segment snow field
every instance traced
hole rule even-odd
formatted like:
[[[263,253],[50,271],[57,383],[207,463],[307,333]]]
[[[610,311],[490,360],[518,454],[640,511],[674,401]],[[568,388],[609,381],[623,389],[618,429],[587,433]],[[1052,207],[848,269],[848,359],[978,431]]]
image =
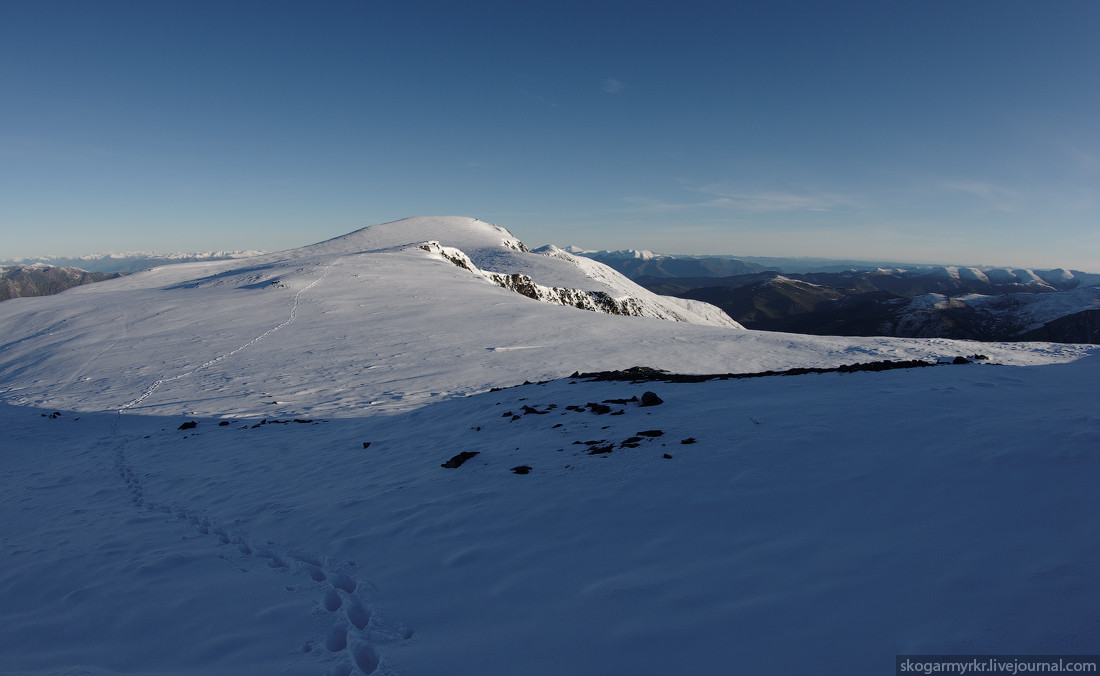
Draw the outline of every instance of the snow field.
[[[171,266],[49,297],[0,304],[0,525],[0,674],[577,674],[878,673],[899,653],[1094,653],[1100,624],[1093,600],[1100,557],[1097,477],[1100,419],[1094,393],[1100,358],[1089,346],[817,337],[762,333],[590,312],[533,301],[406,243],[436,240],[463,251],[484,270],[529,258],[504,230],[468,219],[419,219],[365,230],[305,249],[250,259]],[[818,374],[685,384],[570,381],[568,373],[642,365],[684,372],[745,372],[893,359],[940,359],[981,352],[996,362],[876,373]],[[579,274],[544,256],[536,264],[563,276]],[[649,389],[665,401],[646,408],[631,400]],[[453,470],[440,465],[463,451],[477,454]]]

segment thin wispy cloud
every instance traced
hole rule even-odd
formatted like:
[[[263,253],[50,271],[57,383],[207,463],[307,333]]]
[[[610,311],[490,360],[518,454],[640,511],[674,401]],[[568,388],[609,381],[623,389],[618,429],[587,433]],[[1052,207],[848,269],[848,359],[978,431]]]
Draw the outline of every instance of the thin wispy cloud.
[[[949,192],[960,193],[979,199],[995,210],[1009,212],[1016,210],[1016,203],[1019,196],[1016,190],[1000,185],[984,181],[968,180],[947,180],[940,183],[940,188]]]
[[[633,206],[628,210],[633,211],[662,212],[670,212],[693,209],[713,207],[725,207],[728,200],[721,198],[699,202],[670,202],[653,199],[649,197],[634,195],[622,199]]]
[[[612,94],[618,94],[623,92],[627,88],[626,84],[619,80],[611,77],[605,78],[602,83],[602,89],[605,93]]]
[[[689,189],[697,192],[714,196],[710,203],[732,209],[754,212],[777,212],[800,211],[825,212],[856,206],[856,200],[846,195],[819,191],[741,190],[726,184],[709,184]]]
[[[839,209],[851,209],[858,206],[856,200],[848,196],[831,193],[801,193],[776,191],[732,192],[722,186],[712,185],[689,189],[695,192],[711,195],[711,199],[696,201],[673,202],[658,200],[642,196],[627,197],[623,200],[634,205],[634,210],[670,212],[679,210],[712,209],[746,213],[802,212],[829,212]]]

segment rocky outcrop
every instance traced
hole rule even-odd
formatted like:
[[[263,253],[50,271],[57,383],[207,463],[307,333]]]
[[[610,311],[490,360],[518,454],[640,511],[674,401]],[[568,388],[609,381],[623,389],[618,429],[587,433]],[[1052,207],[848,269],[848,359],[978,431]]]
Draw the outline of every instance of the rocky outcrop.
[[[568,288],[539,284],[528,274],[517,272],[497,272],[481,269],[461,250],[443,245],[435,240],[417,245],[419,249],[439,256],[457,267],[467,270],[499,286],[535,300],[552,304],[615,315],[649,317],[696,323],[709,323],[740,328],[735,322],[730,321],[716,308],[705,306],[726,320],[699,321],[699,317],[691,316],[700,313],[678,312],[674,307],[681,299],[671,299],[668,308],[643,299],[628,296],[617,298],[605,291]],[[510,243],[506,241],[502,244],[515,251],[531,253],[521,242]],[[639,288],[640,293],[649,294],[643,290]]]

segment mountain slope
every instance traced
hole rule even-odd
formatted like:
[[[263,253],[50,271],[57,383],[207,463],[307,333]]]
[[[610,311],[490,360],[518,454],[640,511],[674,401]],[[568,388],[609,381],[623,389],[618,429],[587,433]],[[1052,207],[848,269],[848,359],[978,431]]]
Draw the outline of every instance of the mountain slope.
[[[23,265],[0,266],[0,301],[21,297],[51,295],[73,287],[114,278],[120,275],[116,273],[95,273],[72,267],[57,267],[41,264]]]
[[[0,304],[0,383],[15,402],[84,410],[179,411],[183,401],[191,412],[210,414],[267,411],[280,414],[359,415],[363,408],[409,408],[437,397],[485,390],[495,386],[564,376],[576,370],[602,370],[643,364],[676,371],[732,372],[803,366],[831,366],[861,360],[951,357],[973,351],[969,345],[898,340],[774,336],[735,329],[637,317],[616,317],[538,302],[498,285],[418,245],[433,238],[457,244],[476,265],[498,272],[521,270],[540,282],[616,290],[565,260],[500,245],[509,235],[471,219],[420,219],[376,226],[314,246],[249,259],[167,266],[41,299],[18,299]],[[982,350],[996,360],[1009,363],[1064,360],[1083,353],[1073,346],[1036,349],[992,344]]]

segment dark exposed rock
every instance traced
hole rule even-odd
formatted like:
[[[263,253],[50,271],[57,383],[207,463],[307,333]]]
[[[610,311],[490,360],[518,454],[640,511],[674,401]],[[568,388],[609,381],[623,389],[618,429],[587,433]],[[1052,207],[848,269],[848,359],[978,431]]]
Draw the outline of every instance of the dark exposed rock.
[[[695,383],[713,380],[722,380],[829,373],[851,373],[865,371],[879,371],[936,366],[938,362],[929,362],[918,360],[907,360],[897,361],[883,360],[875,362],[842,365],[835,367],[797,367],[781,371],[772,370],[749,373],[701,374],[677,374],[655,369],[638,367],[622,370],[586,373],[579,374],[579,377],[592,381],[660,381],[672,383]],[[646,395],[651,393],[647,393],[642,396],[642,406],[646,405]]]
[[[192,429],[196,427],[198,423],[195,421],[189,421],[180,425],[177,429],[182,430]]]
[[[692,444],[696,443],[696,439],[692,437],[689,437],[680,441],[681,444]]]
[[[540,411],[528,405],[524,405],[522,409],[525,415],[528,414],[543,415],[548,413],[548,411]]]
[[[624,405],[628,403],[638,402],[639,400],[637,396],[633,396],[628,399],[613,399],[603,400],[603,403],[607,404],[611,404]]]
[[[670,454],[666,453],[664,453],[662,457],[665,459],[671,459],[672,457]]]
[[[593,413],[599,415],[610,413],[611,409],[610,406],[593,402],[586,403],[586,407]]]
[[[230,421],[224,420],[220,422],[219,421],[218,426],[222,427],[230,425]]]
[[[620,410],[613,411],[610,415],[614,416],[619,415],[623,415],[625,414],[625,410],[620,409]]]
[[[513,473],[522,475],[529,474],[532,468],[527,465],[521,465],[511,468],[511,470]]]
[[[609,445],[590,448],[589,453],[591,455],[607,454],[612,452],[614,450],[614,446],[609,444]]]
[[[663,403],[663,400],[653,392],[647,391],[641,396],[641,406],[646,407],[659,405]]]
[[[957,356],[952,362],[952,364],[967,364],[971,361],[965,357],[961,356]]]
[[[370,447],[371,443],[372,442],[362,442],[362,445],[363,449],[366,449]]]
[[[662,430],[648,430],[642,431],[635,433],[639,436],[646,437],[659,437],[664,434]]]
[[[456,455],[446,462],[440,465],[444,468],[457,468],[459,467],[468,460],[479,454],[478,452],[463,451]]]

